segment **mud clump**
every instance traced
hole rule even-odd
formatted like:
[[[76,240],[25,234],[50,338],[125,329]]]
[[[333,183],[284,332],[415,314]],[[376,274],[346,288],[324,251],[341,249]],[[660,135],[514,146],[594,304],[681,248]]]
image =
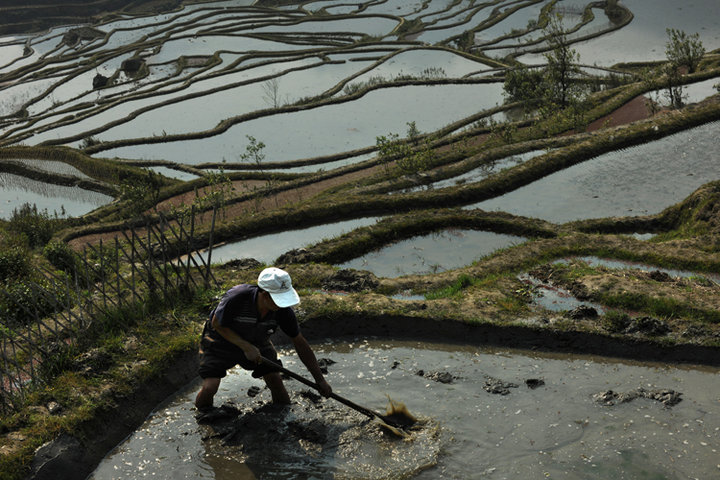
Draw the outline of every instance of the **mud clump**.
[[[597,318],[598,314],[597,310],[593,307],[582,305],[570,311],[566,314],[570,319],[579,320],[589,318]]]
[[[307,263],[312,260],[311,257],[312,254],[305,248],[299,248],[290,250],[279,256],[275,262],[279,265],[285,265],[303,263]]]
[[[674,280],[673,277],[668,274],[668,273],[657,270],[655,270],[650,272],[646,275],[651,279],[660,282],[670,282]]]
[[[519,386],[517,384],[510,382],[506,382],[502,380],[492,377],[486,377],[483,387],[487,392],[494,394],[506,395],[510,393],[510,388],[516,388]]]
[[[586,285],[578,281],[574,281],[567,286],[568,291],[579,300],[586,300],[590,299],[590,294]]]
[[[322,373],[327,375],[328,371],[328,367],[336,363],[334,360],[327,358],[322,358],[318,359],[318,364]]]
[[[535,389],[545,385],[545,381],[541,379],[537,379],[531,378],[530,379],[526,379],[525,382],[528,388],[533,389]]]
[[[661,336],[670,332],[670,328],[667,322],[651,317],[642,317],[631,320],[624,332],[630,334],[635,333],[640,333],[652,336]]]
[[[333,274],[323,285],[324,290],[334,290],[350,292],[360,292],[369,290],[373,290],[379,286],[379,281],[377,277],[370,272],[364,271],[359,271],[348,269],[342,269]]]
[[[262,266],[262,263],[253,258],[242,258],[240,259],[235,259],[225,263],[225,267],[235,268],[244,270],[249,269],[258,268]]]
[[[196,419],[199,424],[212,424],[227,421],[238,417],[240,413],[239,409],[231,405],[225,404],[216,408],[212,408],[205,411],[201,411],[196,414]]]
[[[288,428],[291,434],[300,439],[308,441],[317,444],[325,444],[328,438],[327,431],[327,426],[317,419],[314,419],[307,423],[300,422],[295,420],[288,422]]]
[[[416,371],[416,375],[424,377],[439,383],[450,384],[459,377],[454,376],[448,372],[426,372],[423,370]]]
[[[650,390],[640,387],[636,389],[622,394],[609,390],[593,395],[593,399],[597,402],[607,406],[611,406],[632,401],[639,398],[645,398],[657,401],[661,403],[666,407],[670,407],[675,405],[682,401],[682,393],[669,389],[658,389]]]

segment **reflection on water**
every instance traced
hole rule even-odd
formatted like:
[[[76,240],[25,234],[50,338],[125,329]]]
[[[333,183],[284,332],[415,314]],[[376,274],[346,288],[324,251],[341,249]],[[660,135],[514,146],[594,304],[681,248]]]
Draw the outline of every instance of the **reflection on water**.
[[[524,242],[525,238],[511,235],[499,234],[492,232],[473,230],[449,229],[401,241],[341,264],[340,268],[351,268],[370,271],[380,277],[395,277],[409,274],[432,273],[461,267],[472,264],[472,262],[499,249],[509,247]]]
[[[720,432],[720,387],[716,379],[720,370],[611,360],[587,356],[548,355],[528,352],[402,342],[361,341],[354,343],[325,344],[315,347],[319,357],[337,362],[329,366],[328,378],[336,393],[377,411],[387,404],[386,394],[407,404],[411,412],[427,422],[409,442],[389,436],[359,414],[332,400],[320,400],[317,404],[300,394],[306,387],[287,379],[294,402],[292,409],[270,418],[262,407],[271,398],[266,388],[251,399],[246,392],[252,387],[262,387],[262,382],[239,370],[233,370],[223,382],[215,402],[236,405],[242,412],[236,424],[248,427],[219,432],[216,426],[196,424],[192,403],[197,383],[177,393],[102,462],[90,478],[97,480],[149,477],[164,478],[330,478],[501,479],[716,478],[719,469],[717,436]],[[609,407],[599,403],[592,396],[609,390],[622,393],[639,389],[668,389],[681,393],[682,401],[672,407],[644,397]],[[493,378],[508,386],[506,395],[489,393],[484,386]],[[282,355],[286,368],[305,373],[295,354]],[[276,427],[274,441],[266,429],[250,430],[253,424]],[[247,452],[267,462],[252,463]]]
[[[571,46],[579,55],[582,63],[608,67],[621,62],[637,62],[666,60],[665,45],[668,40],[666,28],[674,28],[690,34],[698,33],[701,41],[709,52],[720,45],[720,16],[709,13],[717,10],[717,0],[695,0],[691,3],[679,3],[672,0],[656,0],[649,2],[645,0],[623,0],[621,3],[629,8],[634,16],[629,25],[600,37],[574,44]],[[541,54],[519,56],[518,61],[528,64],[544,63],[546,61]]]
[[[543,282],[536,278],[526,273],[517,276],[519,280],[532,287],[533,304],[547,310],[555,312],[560,312],[571,311],[582,306],[594,308],[600,314],[606,313],[606,308],[600,304],[577,299],[572,293],[565,289],[554,285],[550,283]]]
[[[24,177],[0,172],[0,218],[8,219],[12,216],[12,212],[26,203],[37,206],[38,211],[46,210],[50,215],[54,214],[72,216],[81,216],[114,200],[110,196],[76,187],[49,184]]]
[[[717,134],[720,123],[713,122],[645,144],[604,154],[543,178],[504,195],[466,207],[491,211],[495,210],[562,223],[574,220],[603,217],[654,214],[684,199],[703,184],[720,179],[720,165],[715,154],[720,148],[720,138]]]
[[[246,258],[253,258],[263,263],[271,263],[282,254],[291,250],[303,247],[309,244],[318,242],[322,239],[340,235],[356,228],[375,224],[380,217],[368,217],[312,227],[304,229],[291,230],[226,244],[212,249],[211,258],[211,263],[225,263],[231,260]],[[207,260],[207,253],[202,253],[203,258]]]
[[[520,165],[531,159],[548,152],[544,150],[535,150],[515,155],[492,161],[472,170],[460,175],[435,182],[427,186],[415,187],[404,191],[417,191],[425,189],[436,189],[455,186],[480,181],[506,169]]]
[[[184,181],[188,181],[193,180],[199,178],[198,175],[175,169],[163,166],[152,166],[147,168],[166,177],[177,179]]]
[[[501,99],[502,83],[466,85],[411,86],[371,91],[356,101],[258,118],[232,127],[224,133],[207,138],[163,143],[128,146],[104,151],[103,155],[110,157],[156,159],[167,159],[191,165],[224,159],[236,161],[238,150],[238,134],[252,136],[266,142],[265,154],[274,161],[285,161],[327,155],[363,148],[374,144],[377,136],[392,133],[404,133],[407,128],[407,122],[415,121],[419,130],[425,132],[432,131],[485,109],[494,107]],[[283,141],[267,141],[275,138],[278,131],[283,132]],[[468,102],[467,98],[473,98],[473,102]]]
[[[2,160],[2,162],[19,164],[35,170],[40,170],[47,173],[73,176],[82,179],[90,179],[90,177],[78,169],[64,162],[39,159],[9,159],[5,160]]]

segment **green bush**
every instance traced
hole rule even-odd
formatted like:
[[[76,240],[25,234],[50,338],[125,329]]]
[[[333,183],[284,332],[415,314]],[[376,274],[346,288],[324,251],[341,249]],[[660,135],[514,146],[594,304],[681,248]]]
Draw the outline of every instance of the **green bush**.
[[[47,316],[55,311],[55,303],[64,303],[66,298],[64,292],[56,297],[56,301],[51,301],[49,297],[56,290],[43,278],[39,283],[28,279],[21,279],[9,284],[4,288],[0,288],[0,322],[8,326],[25,325],[36,316],[41,318]]]
[[[64,242],[56,240],[53,240],[44,247],[43,254],[53,266],[60,270],[71,274],[79,270],[80,260],[73,250]]]
[[[684,66],[688,68],[688,73],[695,72],[705,52],[705,49],[700,41],[698,32],[689,36],[683,31],[670,28],[666,30],[669,38],[666,47],[666,54],[669,61],[674,68]]]
[[[6,282],[11,279],[23,277],[29,273],[31,269],[29,254],[24,248],[17,246],[9,248],[3,248],[0,252],[0,282]]]
[[[7,228],[11,231],[24,236],[27,240],[28,245],[32,248],[45,245],[51,238],[55,230],[55,222],[50,217],[47,211],[38,211],[37,206],[26,203],[19,207],[19,209],[14,209]]]

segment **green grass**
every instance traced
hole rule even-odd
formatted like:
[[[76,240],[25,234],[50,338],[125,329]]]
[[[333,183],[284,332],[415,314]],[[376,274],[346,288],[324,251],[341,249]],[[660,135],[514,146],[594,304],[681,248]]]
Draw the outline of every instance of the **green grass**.
[[[455,298],[460,296],[464,290],[477,283],[477,280],[470,276],[462,273],[453,284],[447,287],[427,293],[425,296],[427,300],[434,300],[444,298]]]
[[[611,294],[603,293],[593,296],[593,300],[598,301],[609,307],[642,312],[651,315],[663,318],[688,318],[702,322],[715,323],[720,323],[720,311],[703,309],[695,307],[689,304],[669,298],[651,296],[638,293],[627,292],[619,294]]]

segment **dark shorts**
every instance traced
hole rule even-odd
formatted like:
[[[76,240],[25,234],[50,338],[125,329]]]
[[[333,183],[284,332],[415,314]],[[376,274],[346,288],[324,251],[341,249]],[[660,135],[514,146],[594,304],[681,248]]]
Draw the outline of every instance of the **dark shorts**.
[[[233,349],[203,348],[201,352],[199,366],[199,376],[204,379],[207,378],[222,378],[226,376],[227,370],[238,365],[247,370],[251,370],[253,378],[260,378],[276,370],[269,366],[262,364],[259,365],[247,359],[240,348]],[[260,347],[258,347],[262,356],[282,366],[282,362],[278,359],[276,350],[270,344]]]

